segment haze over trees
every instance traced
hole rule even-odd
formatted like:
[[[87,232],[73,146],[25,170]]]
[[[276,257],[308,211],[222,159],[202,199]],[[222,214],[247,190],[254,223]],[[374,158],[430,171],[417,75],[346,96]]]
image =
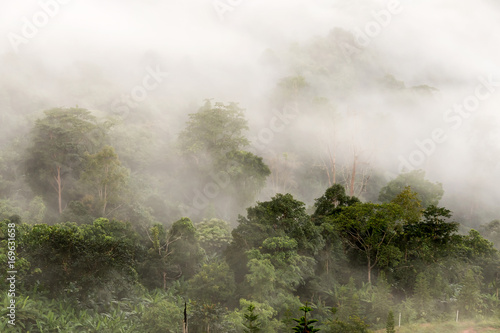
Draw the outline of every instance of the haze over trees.
[[[113,129],[123,125],[98,119],[87,110],[79,108],[49,110],[34,124],[25,146],[24,161],[18,165],[26,174],[26,191],[32,196],[26,212],[22,213],[23,201],[4,201],[1,226],[2,257],[6,257],[9,224],[16,223],[19,292],[26,306],[44,305],[36,311],[20,308],[19,313],[25,328],[53,327],[69,316],[55,310],[59,303],[71,308],[72,327],[90,329],[94,320],[105,327],[156,332],[179,330],[185,319],[182,314],[185,305],[190,331],[275,332],[318,330],[329,332],[366,332],[369,327],[393,327],[393,312],[404,313],[404,323],[433,321],[451,318],[457,310],[466,318],[498,315],[498,296],[500,257],[493,244],[475,230],[460,235],[458,223],[451,220],[452,211],[438,205],[443,193],[441,184],[428,181],[423,171],[403,173],[380,188],[379,203],[367,202],[350,195],[350,182],[332,185],[309,207],[289,193],[278,193],[268,200],[254,202],[234,223],[220,218],[255,198],[271,171],[260,156],[243,150],[250,143],[243,133],[246,128],[245,113],[234,104],[212,104],[208,101],[187,122],[172,153],[181,161],[178,167],[159,172],[173,184],[179,175],[192,174],[191,190],[206,182],[218,186],[212,196],[203,189],[208,204],[200,210],[193,206],[195,221],[183,216],[174,221],[162,216],[170,206],[152,191],[154,184],[137,184],[148,179],[123,162],[113,146]],[[495,241],[496,220],[481,227]],[[110,313],[114,322],[103,317],[100,313]]]
[[[15,296],[8,269],[0,270],[0,332],[177,332],[206,333],[363,332],[429,329],[436,331],[465,322],[493,329],[500,328],[500,263],[499,160],[500,153],[498,59],[500,10],[494,1],[450,3],[442,0],[429,2],[325,1],[157,1],[84,1],[67,3],[58,0],[35,3],[12,2],[2,7],[0,54],[0,260],[5,266],[15,258]],[[16,326],[7,323],[12,298],[16,301]],[[13,47],[11,39],[18,35],[22,43]]]

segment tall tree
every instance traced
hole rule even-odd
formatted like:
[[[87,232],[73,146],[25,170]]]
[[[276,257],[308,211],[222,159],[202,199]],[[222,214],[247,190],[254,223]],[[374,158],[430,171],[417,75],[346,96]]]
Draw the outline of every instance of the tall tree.
[[[83,173],[81,177],[83,181],[90,189],[93,193],[97,194],[99,200],[100,212],[105,217],[108,203],[116,202],[120,194],[120,190],[124,189],[128,175],[128,170],[122,166],[117,154],[115,152],[113,147],[105,146],[104,148],[95,154],[85,154],[86,159]]]
[[[244,135],[243,132],[248,129],[247,122],[244,116],[243,111],[236,103],[232,103],[225,105],[222,103],[216,103],[213,107],[210,100],[206,100],[205,105],[196,113],[189,115],[189,119],[184,130],[179,135],[179,143],[184,153],[192,153],[197,163],[201,162],[200,155],[217,159],[222,158],[230,151],[238,151],[247,146],[249,142]]]
[[[28,155],[26,163],[26,174],[28,182],[35,193],[44,195],[52,189],[57,197],[58,211],[61,215],[63,208],[63,192],[70,178],[77,179],[82,166],[84,151],[94,152],[97,138],[102,135],[97,125],[96,118],[87,110],[79,108],[58,108],[45,111],[45,117],[36,121],[35,125],[31,132],[32,146],[27,150]]]
[[[192,203],[199,207],[196,209],[207,208],[210,204],[219,212],[219,216],[236,215],[254,199],[256,195],[265,184],[265,179],[270,173],[268,166],[263,162],[262,158],[244,150],[250,144],[244,133],[248,128],[242,109],[235,103],[226,104],[220,103],[213,105],[208,99],[205,104],[197,113],[191,114],[185,128],[179,135],[179,143],[183,156],[187,157],[185,171],[192,184],[183,184],[191,193],[187,193],[186,197],[192,197],[192,192],[196,193]]]
[[[340,242],[337,231],[332,227],[331,223],[326,222],[333,216],[341,212],[343,208],[347,207],[360,202],[358,198],[346,195],[345,191],[345,187],[339,184],[334,184],[326,190],[324,195],[314,201],[315,211],[312,216],[312,221],[322,229],[322,236],[325,242],[325,246],[320,251],[316,258],[318,260],[318,264],[322,271],[329,275],[332,267],[331,263],[339,259],[338,253],[342,251],[342,245]]]
[[[396,235],[396,229],[401,219],[402,213],[400,206],[391,203],[387,204],[358,203],[351,206],[345,207],[341,212],[330,219],[330,223],[332,223],[338,232],[347,249],[352,249],[363,254],[366,259],[368,282],[371,282],[371,273],[373,268],[382,261],[388,262],[397,258],[399,255],[392,244],[393,239]]]
[[[238,282],[242,282],[245,274],[248,270],[247,266],[248,258],[246,252],[254,248],[260,254],[258,249],[266,248],[263,243],[270,245],[273,238],[279,239],[286,238],[296,243],[296,251],[301,255],[314,254],[318,252],[324,245],[323,239],[320,233],[320,228],[314,225],[306,211],[304,202],[296,201],[291,194],[278,194],[269,201],[260,202],[256,205],[247,209],[247,217],[240,216],[238,227],[232,230],[233,240],[226,250],[225,254],[227,259],[234,271]],[[258,260],[259,267],[265,267],[274,270],[274,268],[268,260]]]

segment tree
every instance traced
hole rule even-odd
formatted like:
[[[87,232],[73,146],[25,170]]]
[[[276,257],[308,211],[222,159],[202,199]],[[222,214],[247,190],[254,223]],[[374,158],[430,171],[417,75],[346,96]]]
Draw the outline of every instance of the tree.
[[[351,196],[346,195],[345,191],[345,187],[339,184],[334,184],[326,190],[325,194],[319,198],[315,200],[315,205],[314,203],[315,211],[312,218],[323,217],[333,215],[340,212],[343,208],[360,202],[358,198]]]
[[[346,247],[362,253],[366,259],[368,282],[371,283],[371,271],[381,260],[389,261],[398,259],[399,255],[398,252],[388,251],[393,240],[396,235],[396,230],[402,215],[401,207],[395,204],[356,203],[356,204],[344,208],[341,212],[330,219],[330,223],[335,227]],[[396,258],[385,257],[388,254],[396,254]]]
[[[138,236],[127,223],[101,218],[90,224],[79,226],[73,223],[56,224],[51,226],[41,224],[26,226],[27,230],[18,239],[20,255],[31,263],[31,273],[25,280],[27,285],[40,285],[40,288],[50,291],[53,296],[74,293],[80,300],[89,301],[93,294],[100,291],[104,298],[106,292],[117,294],[126,290],[137,281],[136,264],[136,257],[140,250],[138,242]],[[35,274],[38,270],[42,274]]]
[[[192,222],[189,218],[181,218],[172,225],[168,231],[159,223],[155,224],[148,229],[146,233],[148,238],[151,243],[145,260],[141,262],[140,272],[143,277],[144,281],[150,287],[167,289],[167,284],[168,280],[175,280],[183,277],[187,279],[191,278],[196,273],[200,263],[203,258],[203,251],[200,247],[198,241],[198,236]]]
[[[349,196],[345,194],[345,187],[339,184],[334,184],[326,190],[324,195],[314,201],[315,210],[312,216],[312,221],[322,229],[322,235],[326,246],[320,249],[320,253],[316,257],[321,268],[323,268],[327,275],[329,275],[331,270],[331,262],[338,259],[341,246],[337,232],[332,226],[331,223],[326,222],[328,218],[341,212],[343,208],[347,207],[360,202],[358,198]]]
[[[472,269],[468,269],[465,276],[461,282],[461,288],[460,292],[458,296],[458,306],[461,311],[467,315],[470,316],[480,311],[482,303],[481,292],[480,294],[481,287],[482,277],[480,273],[475,273]]]
[[[203,264],[199,270],[189,281],[189,286],[188,293],[192,300],[197,300],[205,304],[211,305],[214,304],[225,304],[233,294],[235,290],[234,274],[230,269],[226,261],[216,260],[215,261]]]
[[[424,318],[428,317],[432,310],[431,304],[430,285],[425,273],[421,272],[417,275],[414,290],[414,297],[419,317]]]
[[[231,241],[231,235],[230,228],[229,224],[225,221],[218,219],[213,218],[209,220],[204,220],[196,225],[196,228],[198,233],[200,246],[204,249],[207,255],[220,255],[225,249]]]
[[[400,205],[403,209],[403,219],[405,223],[416,223],[420,221],[423,211],[421,201],[418,197],[418,193],[412,191],[411,186],[406,186],[401,193],[400,193],[390,202]]]
[[[390,202],[408,186],[410,186],[412,190],[418,193],[418,198],[421,202],[422,207],[426,208],[431,205],[437,205],[444,193],[441,183],[433,183],[425,179],[425,171],[421,170],[414,170],[414,171],[403,173],[398,176],[381,189],[379,195],[379,200],[382,202]]]
[[[195,192],[193,203],[198,212],[212,205],[216,209],[219,216],[235,215],[254,199],[256,195],[265,184],[265,179],[270,173],[268,166],[264,163],[262,158],[244,150],[250,144],[244,133],[248,128],[242,109],[235,103],[224,104],[219,102],[214,105],[207,100],[205,104],[197,113],[191,114],[185,128],[179,135],[179,145],[184,157],[185,167],[182,172],[186,173],[185,178],[190,178],[190,184],[183,183],[183,188],[187,188],[186,197],[192,197],[191,192]],[[202,213],[203,218],[207,215]]]
[[[187,279],[193,276],[196,272],[198,264],[202,257],[202,253],[199,246],[197,233],[192,221],[188,218],[182,218],[174,223],[168,232],[168,239],[178,239],[169,244],[168,252],[172,252],[168,261],[178,272],[178,277],[183,276]]]
[[[386,333],[396,333],[395,328],[394,316],[393,311],[389,311],[387,319],[386,328]]]
[[[163,297],[158,300],[154,299],[149,306],[145,308],[141,318],[147,332],[156,333],[177,333],[181,331],[182,316],[182,308],[173,300]]]
[[[301,307],[300,310],[304,312],[304,316],[303,316],[298,319],[294,318],[293,320],[299,324],[293,328],[293,331],[299,333],[313,332],[317,332],[321,330],[319,329],[315,329],[313,325],[311,325],[318,321],[319,320],[313,319],[307,319],[307,314],[312,311],[312,308],[308,306],[307,301],[305,305]]]
[[[479,230],[483,235],[486,238],[492,242],[493,242],[496,247],[496,248],[500,250],[500,220],[498,219],[490,222],[481,226]]]
[[[99,199],[100,213],[104,216],[106,216],[106,209],[109,203],[117,203],[121,192],[125,186],[128,175],[128,170],[121,166],[118,156],[115,152],[113,147],[107,146],[95,154],[85,154],[86,159],[81,178],[84,183],[89,187],[92,193],[96,193]]]
[[[256,333],[261,332],[260,326],[261,326],[260,322],[258,320],[258,315],[254,312],[255,308],[254,304],[250,304],[247,309],[247,313],[244,314],[245,322],[244,324],[245,328],[244,332],[247,333]]]
[[[273,237],[267,238],[259,248],[247,251],[249,273],[245,276],[249,287],[249,295],[257,301],[266,302],[274,306],[283,307],[283,303],[280,299],[286,298],[294,293],[299,285],[304,284],[307,279],[313,276],[313,259],[307,256],[304,256],[297,253],[297,241],[286,236],[284,237]]]
[[[26,163],[26,174],[27,180],[34,192],[41,195],[46,195],[51,189],[56,193],[58,210],[60,215],[63,209],[63,193],[66,184],[70,178],[77,179],[82,165],[84,152],[95,150],[95,137],[101,135],[95,119],[87,110],[79,108],[72,108],[66,109],[58,108],[45,111],[45,118],[37,120],[31,132],[32,146],[27,150],[28,155]]]
[[[376,286],[372,290],[372,310],[370,313],[375,322],[382,321],[386,315],[390,310],[393,306],[393,296],[391,293],[391,286],[386,279],[384,271],[380,271],[378,275]]]
[[[458,229],[458,222],[447,222],[451,216],[451,212],[445,208],[431,205],[422,211],[422,219],[417,223],[409,223],[404,225],[402,231],[399,235],[398,243],[404,250],[406,261],[417,258],[429,263],[436,262],[441,258],[448,255],[448,251],[452,245],[453,235]]]
[[[226,171],[231,181],[231,186],[228,187],[227,193],[229,197],[235,198],[235,204],[239,207],[244,207],[252,202],[261,189],[264,187],[266,178],[270,175],[271,172],[268,166],[263,162],[263,158],[246,151],[233,151],[226,154],[226,159],[225,164],[219,167]]]
[[[210,100],[206,100],[205,105],[196,113],[189,115],[189,119],[186,127],[179,135],[179,141],[181,148],[185,153],[200,154],[217,159],[224,158],[225,154],[232,151],[239,151],[250,143],[242,133],[248,129],[247,122],[244,117],[243,111],[236,103],[232,103],[225,105],[222,103],[216,103],[213,107]],[[198,155],[195,159],[197,163],[201,162]]]
[[[312,222],[310,217],[306,212],[305,205],[302,201],[295,200],[291,194],[278,194],[269,201],[263,202],[259,202],[253,207],[247,208],[247,217],[240,216],[238,227],[232,231],[233,239],[230,248],[242,247],[246,250],[260,246],[265,239],[272,237],[287,236],[297,241],[298,247],[298,251],[304,253],[316,253],[323,245],[323,241],[318,228]]]

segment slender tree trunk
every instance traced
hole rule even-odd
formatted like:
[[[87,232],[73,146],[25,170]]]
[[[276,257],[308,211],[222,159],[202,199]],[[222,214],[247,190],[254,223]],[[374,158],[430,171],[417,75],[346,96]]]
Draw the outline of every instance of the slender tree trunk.
[[[57,185],[58,198],[59,214],[62,214],[62,184],[61,171],[61,167],[59,166],[57,166],[57,175],[56,179]]]
[[[350,182],[350,196],[354,196],[354,189],[356,173],[357,161],[358,157],[356,153],[354,155],[354,159],[353,164],[351,177]]]
[[[332,153],[332,152],[329,145],[328,147],[329,153],[331,166],[332,174],[332,184],[330,184],[331,186],[336,183],[336,159],[335,152]]]
[[[336,160],[335,156],[333,156],[332,165],[333,182],[333,184],[332,185],[336,184]]]
[[[104,187],[103,205],[103,216],[105,216],[105,213],[107,205],[107,184],[105,184]]]
[[[371,269],[372,269],[370,257],[369,256],[367,257],[368,261],[367,267],[368,271],[368,283],[372,284],[371,283]]]
[[[187,303],[185,302],[184,312],[183,329],[183,333],[188,333],[188,328],[187,311]]]
[[[332,183],[331,179],[328,165],[325,162],[325,168],[327,176],[328,176],[329,186],[332,186]]]
[[[109,171],[109,167],[107,164],[105,167],[105,173],[104,173],[106,178],[106,182],[104,183],[103,196],[102,201],[103,199],[103,216],[105,216],[105,214],[107,203],[107,179],[109,179],[108,175]]]

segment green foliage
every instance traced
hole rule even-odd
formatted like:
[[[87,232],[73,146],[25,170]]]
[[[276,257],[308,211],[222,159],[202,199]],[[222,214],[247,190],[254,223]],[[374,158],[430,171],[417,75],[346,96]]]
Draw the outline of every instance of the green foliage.
[[[111,204],[118,204],[120,200],[121,191],[123,191],[128,177],[128,170],[121,166],[118,156],[115,152],[113,147],[106,146],[98,152],[94,154],[86,153],[84,166],[81,180],[89,190],[89,194],[96,199],[95,205],[97,213],[106,216],[106,208]]]
[[[9,200],[0,200],[0,220],[8,219],[9,218],[14,215],[20,215],[21,212],[19,208],[14,206],[13,202]]]
[[[202,108],[196,113],[189,115],[189,120],[186,127],[179,136],[180,145],[184,152],[197,153],[199,152],[212,154],[219,158],[224,156],[226,152],[237,151],[250,144],[243,134],[243,131],[248,129],[247,122],[244,118],[243,110],[234,103],[226,105],[222,103],[216,103],[213,107],[211,102],[207,100]]]
[[[292,195],[288,194],[278,194],[269,201],[260,202],[255,206],[247,209],[247,218],[240,217],[239,222],[239,226],[232,232],[234,240],[233,244],[238,243],[243,236],[247,244],[251,247],[258,247],[266,238],[276,236],[287,236],[297,241],[299,251],[306,251],[310,253],[315,253],[322,247],[323,243],[319,230],[312,222],[305,210],[305,204],[294,199]]]
[[[327,332],[332,333],[343,333],[347,332],[352,333],[369,333],[368,329],[369,325],[365,323],[363,319],[356,315],[350,315],[347,320],[340,320],[338,317],[334,319],[329,321],[326,323],[328,328]],[[337,312],[337,308],[332,308],[331,311],[334,316]]]
[[[384,248],[390,245],[396,235],[396,231],[398,226],[397,222],[401,219],[401,207],[393,203],[379,205],[370,203],[358,203],[345,208],[337,215],[328,221],[330,222],[338,232],[347,249],[351,249],[357,251],[363,255],[366,259],[368,278],[368,282],[371,282],[371,270],[378,265],[381,260],[389,261],[399,259],[397,258],[387,258],[387,254],[399,254],[394,251],[384,251]]]
[[[177,303],[167,299],[162,299],[160,300],[149,304],[145,309],[141,319],[147,332],[156,333],[162,333],[166,332],[171,333],[176,333],[181,331],[183,316],[183,310]]]
[[[387,280],[383,271],[379,273],[376,286],[373,289],[371,299],[371,309],[370,313],[373,319],[373,322],[382,323],[386,316],[386,315],[394,305],[393,300],[393,296],[391,292],[391,287]]]
[[[423,208],[426,208],[431,205],[436,206],[444,193],[441,183],[433,183],[425,179],[425,172],[422,170],[415,170],[410,172],[402,173],[380,190],[379,200],[383,202],[389,202],[393,200],[404,191],[407,186],[411,187],[411,190],[416,192]],[[397,201],[402,201],[400,197]]]
[[[134,305],[130,300],[126,301],[114,302],[104,311],[100,311],[85,309],[79,309],[69,300],[65,298],[60,298],[56,300],[51,300],[36,294],[35,297],[23,296],[17,298],[16,307],[16,326],[9,325],[5,319],[0,324],[0,331],[5,332],[101,332],[111,333],[118,332],[131,333],[139,331],[153,331],[148,328],[144,327],[141,319],[144,309],[144,303],[140,300],[135,300]],[[3,294],[0,303],[3,309],[7,309],[7,304],[10,299]],[[7,310],[1,310],[0,313],[4,318]]]
[[[252,202],[260,190],[264,187],[266,178],[271,174],[269,167],[263,162],[263,158],[246,151],[233,151],[226,154],[227,161],[224,161],[222,165],[219,166],[220,169],[226,170],[231,181],[231,185],[228,189],[228,195],[237,199],[235,203],[241,207],[244,207]]]
[[[298,325],[293,328],[293,331],[299,333],[313,332],[317,332],[321,330],[319,329],[315,329],[313,325],[311,325],[317,322],[317,320],[315,319],[307,319],[308,313],[312,311],[312,308],[308,306],[307,301],[305,305],[301,307],[300,310],[304,312],[304,316],[303,316],[298,319],[295,318],[293,319]]]
[[[265,179],[270,173],[268,166],[264,163],[262,158],[244,150],[250,144],[244,134],[248,127],[242,109],[235,103],[226,104],[218,103],[213,105],[208,99],[204,105],[196,114],[190,114],[186,127],[179,135],[179,145],[184,158],[183,162],[185,167],[180,172],[184,179],[189,179],[189,183],[183,182],[181,186],[187,190],[186,195],[194,199],[187,204],[194,206],[195,214],[202,217],[227,216],[234,216],[251,203],[265,184]],[[207,214],[207,210],[211,210],[211,214]]]
[[[403,232],[399,234],[397,242],[405,253],[405,261],[412,259],[419,259],[429,263],[436,262],[449,254],[453,247],[454,238],[454,233],[458,231],[458,223],[448,221],[451,215],[450,211],[444,208],[431,205],[423,211],[423,220],[417,223],[405,224],[403,227]]]
[[[32,226],[25,225],[25,232],[17,237],[19,255],[30,263],[30,274],[25,277],[26,284],[37,285],[54,295],[74,294],[83,301],[88,301],[94,293],[106,290],[112,294],[126,290],[128,286],[137,282],[137,275],[135,269],[135,259],[138,248],[136,242],[136,236],[129,225],[121,222],[104,219],[98,219],[91,225],[84,225],[79,227],[73,223],[58,224],[51,226],[40,224]],[[101,301],[105,301],[106,295],[101,294]]]
[[[481,274],[475,273],[472,269],[468,269],[465,276],[461,282],[461,288],[458,297],[458,307],[464,315],[470,317],[480,313],[483,305],[481,294],[480,294],[482,278]]]
[[[471,229],[468,235],[462,237],[462,250],[464,255],[471,259],[478,259],[483,258],[494,257],[497,255],[498,251],[494,248],[493,243],[482,237],[478,231]]]
[[[252,300],[242,299],[240,301],[240,308],[236,309],[227,316],[227,320],[232,323],[233,331],[237,332],[241,332],[246,330],[250,330],[250,318],[256,318],[252,323],[254,332],[271,333],[280,332],[284,326],[276,317],[277,311],[266,302],[263,303]],[[248,311],[250,306],[254,308],[252,312]]]
[[[403,221],[406,223],[416,223],[420,221],[422,214],[423,209],[422,208],[421,201],[417,192],[413,192],[410,186],[406,186],[403,191],[396,196],[391,202],[401,206],[403,209]]]
[[[392,311],[389,311],[387,318],[386,325],[386,333],[396,333],[395,328],[394,315]]]
[[[215,332],[228,332],[231,324],[225,320],[228,316],[228,309],[223,307],[219,304],[208,304],[200,302],[192,302],[188,308],[189,314],[190,314],[188,327],[190,332],[196,333]]]
[[[275,293],[275,284],[278,277],[274,266],[269,258],[264,258],[260,256],[257,250],[253,250],[251,253],[255,256],[248,261],[248,269],[249,273],[245,276],[247,282],[252,289],[251,294],[252,298],[263,302]]]
[[[335,286],[335,295],[336,305],[335,312],[337,319],[344,320],[349,320],[349,316],[359,316],[361,313],[360,297],[355,285],[354,277],[350,277],[348,284]]]
[[[174,223],[168,232],[169,243],[167,252],[171,253],[169,260],[169,264],[178,268],[178,274],[177,278],[181,276],[185,277],[187,279],[193,276],[196,272],[197,267],[203,256],[201,249],[198,243],[198,236],[195,228],[192,222],[189,218],[182,218]]]
[[[205,251],[209,256],[216,255],[221,255],[222,253],[231,241],[231,235],[230,228],[229,224],[225,221],[218,219],[213,218],[209,220],[204,220],[196,225],[200,245]]]
[[[62,214],[63,189],[67,192],[75,183],[79,176],[84,158],[84,152],[92,152],[99,143],[102,136],[97,125],[96,118],[85,109],[75,108],[65,109],[59,108],[45,111],[45,118],[37,120],[31,134],[32,143],[27,152],[26,167],[26,179],[34,192],[44,197],[47,202],[58,203],[58,212]],[[54,199],[48,197],[46,193],[55,193]]]
[[[500,249],[500,220],[497,219],[490,222],[481,226],[479,230],[483,236],[492,242],[499,251]]]
[[[200,269],[189,281],[189,285],[188,294],[192,300],[196,300],[201,302],[204,304],[224,304],[229,301],[235,290],[234,274],[230,269],[227,263],[224,261],[215,260],[215,261],[204,264]]]
[[[33,224],[42,223],[44,220],[46,213],[46,207],[42,197],[41,196],[37,196],[31,200],[28,207],[28,210],[25,212],[23,220],[28,221]]]
[[[418,312],[418,318],[430,319],[431,314],[433,309],[431,303],[430,284],[425,273],[422,272],[417,275],[414,289],[414,293],[415,307]]]
[[[339,184],[335,184],[328,188],[323,196],[315,200],[315,205],[314,203],[315,211],[312,218],[324,217],[337,214],[341,211],[343,207],[347,207],[360,202],[358,198],[354,197],[350,197],[345,194],[345,187]]]
[[[261,326],[260,322],[258,320],[258,314],[254,313],[255,307],[253,304],[250,304],[247,309],[247,313],[244,314],[245,322],[244,324],[245,328],[244,332],[247,333],[256,333],[261,332],[260,326]]]

